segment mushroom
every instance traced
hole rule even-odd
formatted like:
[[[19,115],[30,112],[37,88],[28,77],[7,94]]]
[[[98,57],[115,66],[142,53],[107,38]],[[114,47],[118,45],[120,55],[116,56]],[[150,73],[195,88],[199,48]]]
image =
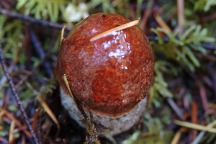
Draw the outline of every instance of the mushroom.
[[[56,69],[56,76],[60,84],[61,98],[62,105],[69,113],[72,118],[81,126],[85,127],[83,120],[84,118],[79,108],[80,105],[85,113],[91,113],[92,120],[99,129],[99,133],[104,133],[108,132],[112,135],[118,134],[131,128],[140,118],[143,114],[146,106],[148,93],[153,80],[153,76],[154,60],[152,51],[148,41],[142,30],[133,24],[126,18],[117,14],[112,14],[98,13],[90,16],[77,25],[75,29],[65,38],[62,41],[58,57]],[[68,82],[64,82],[66,78]]]

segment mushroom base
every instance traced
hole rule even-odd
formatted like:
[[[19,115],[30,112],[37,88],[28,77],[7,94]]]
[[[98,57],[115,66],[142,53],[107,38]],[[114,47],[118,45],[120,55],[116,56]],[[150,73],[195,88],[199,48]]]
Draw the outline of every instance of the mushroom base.
[[[111,117],[97,114],[96,112],[91,112],[92,116],[92,120],[96,125],[97,131],[101,134],[106,134],[115,135],[123,132],[128,130],[134,125],[135,125],[143,114],[145,110],[147,103],[147,99],[146,97],[138,103],[131,111],[126,114],[120,116],[116,118]],[[63,106],[68,112],[71,118],[73,118],[81,127],[85,127],[84,120],[84,118],[81,113],[78,109],[73,98],[69,95],[65,93],[63,89],[61,87],[61,102]],[[87,109],[83,109],[86,111],[87,111]]]

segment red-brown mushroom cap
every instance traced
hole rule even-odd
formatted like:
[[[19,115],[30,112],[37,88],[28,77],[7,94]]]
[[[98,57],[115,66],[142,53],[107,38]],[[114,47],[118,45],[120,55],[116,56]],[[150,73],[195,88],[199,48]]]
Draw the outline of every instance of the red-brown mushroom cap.
[[[123,30],[112,32],[112,34],[101,38],[94,41],[90,41],[91,38],[101,33],[118,26],[129,22],[129,20],[122,16],[115,14],[109,14],[99,13],[88,17],[83,21],[63,40],[58,57],[56,72],[57,78],[65,92],[68,92],[63,79],[63,75],[66,74],[71,90],[78,101],[83,104],[85,108],[98,113],[113,116],[117,116],[129,111],[142,99],[147,95],[153,79],[153,66],[154,68],[153,55],[150,46],[143,32],[138,27],[134,26]]]

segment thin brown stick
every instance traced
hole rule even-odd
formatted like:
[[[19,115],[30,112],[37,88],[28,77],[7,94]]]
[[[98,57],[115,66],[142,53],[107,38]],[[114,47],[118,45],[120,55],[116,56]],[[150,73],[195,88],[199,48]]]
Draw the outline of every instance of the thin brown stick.
[[[143,31],[146,31],[146,27],[148,20],[152,13],[153,9],[154,8],[152,8],[154,4],[154,0],[152,1],[148,1],[147,6],[148,7],[144,10],[143,11],[143,16],[141,21],[140,26]]]
[[[192,117],[191,115],[192,119],[192,123],[196,123],[194,124],[198,123],[198,117],[197,119],[198,113],[198,108],[197,104],[195,100],[193,100],[192,105]],[[196,139],[195,138],[197,134],[197,131],[192,131],[192,136],[191,134],[192,139]]]
[[[205,87],[203,85],[199,80],[197,83],[197,85],[199,89],[200,96],[202,100],[202,105],[205,112],[209,111],[208,110],[208,103],[206,91]]]
[[[148,19],[152,12],[152,10],[151,9],[147,9],[144,13],[143,16],[140,26],[143,31],[145,31]]]

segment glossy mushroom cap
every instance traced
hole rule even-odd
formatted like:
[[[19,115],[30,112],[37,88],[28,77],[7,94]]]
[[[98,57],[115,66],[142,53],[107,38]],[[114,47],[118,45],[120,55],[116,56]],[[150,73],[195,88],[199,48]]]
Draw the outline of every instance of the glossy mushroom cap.
[[[88,17],[77,26],[62,42],[61,48],[58,57],[56,72],[57,78],[65,92],[68,93],[68,92],[63,79],[63,75],[66,74],[71,89],[76,98],[85,108],[102,115],[118,116],[128,112],[147,95],[153,79],[153,70],[154,64],[152,51],[144,33],[136,26],[131,27],[123,30],[112,32],[111,34],[93,41],[90,41],[91,38],[101,33],[113,28],[129,22],[129,20],[122,16],[115,14],[98,13]]]

